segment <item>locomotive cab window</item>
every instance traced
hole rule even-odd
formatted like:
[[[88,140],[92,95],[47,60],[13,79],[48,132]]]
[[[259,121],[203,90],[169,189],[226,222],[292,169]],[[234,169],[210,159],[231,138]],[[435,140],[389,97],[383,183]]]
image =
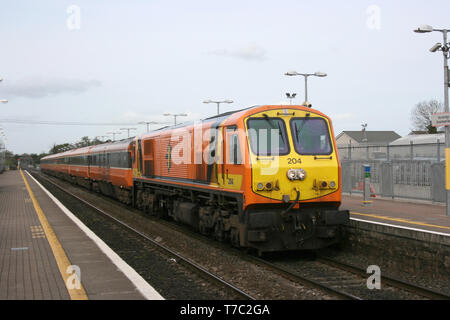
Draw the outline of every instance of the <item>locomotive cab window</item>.
[[[284,155],[289,153],[289,148],[284,120],[277,118],[261,117],[263,118],[252,118],[247,121],[248,133],[249,140],[252,152],[257,155],[265,156],[272,155]]]
[[[227,160],[227,164],[231,164],[238,165],[242,164],[242,160],[240,147],[238,133],[236,125],[231,127],[228,127],[226,131],[227,137],[228,151]]]
[[[332,153],[332,147],[327,122],[322,118],[315,118],[307,117],[305,118],[293,118],[290,123],[291,127],[294,144],[296,152],[302,155],[328,155]]]

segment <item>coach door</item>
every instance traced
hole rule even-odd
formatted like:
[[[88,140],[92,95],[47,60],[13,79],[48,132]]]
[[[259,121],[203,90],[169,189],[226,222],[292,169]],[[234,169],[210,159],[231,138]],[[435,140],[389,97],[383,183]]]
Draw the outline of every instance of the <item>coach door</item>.
[[[243,173],[244,172],[243,167],[241,144],[240,142],[239,131],[236,126],[229,126],[225,128],[223,151],[223,162],[222,166],[224,187],[231,189],[241,189]]]
[[[101,162],[101,174],[102,180],[107,181],[109,181],[110,163],[109,154],[105,151],[104,150],[101,154],[102,161]]]

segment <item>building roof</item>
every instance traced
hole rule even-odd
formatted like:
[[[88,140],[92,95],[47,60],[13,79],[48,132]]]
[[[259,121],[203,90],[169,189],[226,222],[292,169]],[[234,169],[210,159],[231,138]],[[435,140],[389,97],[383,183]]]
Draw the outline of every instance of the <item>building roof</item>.
[[[445,142],[445,133],[438,133],[436,134],[423,134],[409,135],[398,139],[389,144],[392,145],[410,145],[411,141],[414,144],[430,144],[437,143],[439,139],[440,144]]]
[[[365,131],[365,133],[362,131],[342,131],[337,137],[337,139],[344,134],[348,135],[359,143],[388,143],[400,138],[401,136],[396,133],[397,132],[391,131]],[[367,136],[367,142],[362,140]]]

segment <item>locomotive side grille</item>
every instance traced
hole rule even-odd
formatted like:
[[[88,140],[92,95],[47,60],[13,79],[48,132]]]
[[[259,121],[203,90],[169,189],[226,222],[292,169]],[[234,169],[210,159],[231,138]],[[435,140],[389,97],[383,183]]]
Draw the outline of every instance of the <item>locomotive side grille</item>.
[[[144,156],[149,156],[153,155],[153,140],[145,140],[144,143]]]
[[[205,165],[200,164],[196,164],[196,180],[201,181],[206,181],[206,174]]]
[[[144,163],[144,175],[147,176],[153,176],[154,174],[154,160],[145,160]]]

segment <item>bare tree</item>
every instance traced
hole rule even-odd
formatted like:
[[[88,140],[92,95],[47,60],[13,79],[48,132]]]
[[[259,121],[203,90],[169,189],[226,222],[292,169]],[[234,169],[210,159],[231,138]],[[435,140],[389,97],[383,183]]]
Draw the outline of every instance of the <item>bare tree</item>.
[[[428,101],[423,101],[417,104],[414,108],[411,113],[411,120],[413,127],[412,131],[423,131],[427,133],[436,133],[438,128],[431,126],[431,115],[439,112],[443,112],[443,104],[436,100],[430,100]]]

